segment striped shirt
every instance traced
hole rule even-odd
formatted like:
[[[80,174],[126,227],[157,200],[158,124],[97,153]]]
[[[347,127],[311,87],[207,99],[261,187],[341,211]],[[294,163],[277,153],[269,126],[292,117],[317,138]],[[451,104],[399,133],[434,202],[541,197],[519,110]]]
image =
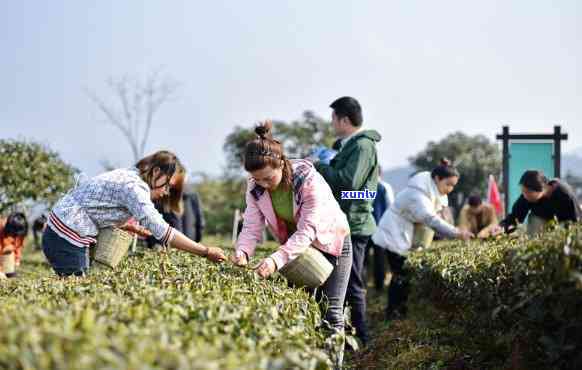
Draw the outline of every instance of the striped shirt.
[[[155,238],[161,241],[163,245],[167,245],[173,238],[173,230],[164,220],[161,214],[156,210],[151,198],[149,186],[140,178],[137,168],[129,168],[110,171],[80,183],[57,202],[49,216],[47,224],[54,231],[72,244],[81,247],[86,247],[96,242],[96,238],[100,229],[115,226],[120,226],[133,217],[137,222],[151,232]]]

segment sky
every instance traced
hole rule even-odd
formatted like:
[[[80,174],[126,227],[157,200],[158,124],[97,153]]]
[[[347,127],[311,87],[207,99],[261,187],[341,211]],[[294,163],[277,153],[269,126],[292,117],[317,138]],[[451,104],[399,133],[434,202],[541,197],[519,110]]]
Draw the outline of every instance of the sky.
[[[383,168],[405,165],[408,157],[423,149],[427,142],[439,140],[454,131],[485,135],[492,140],[505,124],[514,132],[551,133],[557,123],[571,136],[564,146],[565,153],[582,148],[582,21],[582,3],[576,0],[548,1],[535,0],[511,1],[256,1],[72,1],[38,1],[20,0],[0,4],[0,138],[24,139],[42,142],[60,153],[63,159],[90,175],[100,173],[103,159],[122,166],[132,164],[132,154],[121,133],[107,122],[85,92],[88,88],[106,100],[113,97],[105,83],[108,78],[131,75],[142,78],[157,69],[180,84],[176,97],[159,108],[146,151],[173,149],[191,171],[220,175],[225,164],[222,144],[235,125],[249,126],[265,118],[292,121],[309,109],[328,119],[331,114],[329,103],[345,94],[357,98],[363,107],[365,127],[378,130],[383,138],[378,148]]]

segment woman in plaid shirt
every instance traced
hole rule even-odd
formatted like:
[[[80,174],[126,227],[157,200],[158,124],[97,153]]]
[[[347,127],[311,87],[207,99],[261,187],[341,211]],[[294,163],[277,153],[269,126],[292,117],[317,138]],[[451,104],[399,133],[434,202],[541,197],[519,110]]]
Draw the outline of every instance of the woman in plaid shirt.
[[[153,201],[160,199],[168,194],[171,180],[175,172],[178,160],[173,153],[166,151],[159,151],[142,159],[132,168],[119,169],[104,173],[89,180],[80,183],[59,200],[49,215],[46,229],[43,236],[43,251],[57,274],[61,276],[75,275],[80,276],[84,275],[88,268],[88,246],[95,244],[99,229],[115,226],[120,227],[132,218],[145,228],[144,234],[152,235],[166,246],[171,246],[197,255],[204,256],[215,262],[221,262],[226,258],[220,248],[208,247],[190,240],[179,231],[171,228],[155,208]],[[134,227],[130,227],[131,231],[139,231]]]

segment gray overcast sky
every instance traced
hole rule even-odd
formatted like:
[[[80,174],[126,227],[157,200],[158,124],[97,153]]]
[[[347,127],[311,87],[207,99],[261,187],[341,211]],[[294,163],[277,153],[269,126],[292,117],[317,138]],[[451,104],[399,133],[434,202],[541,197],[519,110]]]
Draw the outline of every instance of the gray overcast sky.
[[[580,73],[582,50],[582,2],[574,0],[550,1],[270,1],[17,1],[0,4],[0,138],[27,138],[47,143],[68,161],[92,175],[100,171],[101,158],[125,165],[131,162],[131,152],[118,130],[101,122],[99,112],[83,93],[84,86],[108,97],[104,79],[129,73],[142,74],[163,65],[167,74],[182,83],[178,99],[164,105],[157,117],[147,149],[173,148],[191,170],[218,174],[224,164],[222,142],[236,124],[247,125],[267,117],[285,120],[297,119],[306,108],[328,118],[330,101],[347,94],[359,98],[364,110],[365,126],[377,129],[384,137],[379,149],[385,168],[406,164],[406,158],[424,147],[429,140],[437,140],[458,129],[471,134],[482,133],[493,139],[503,124],[510,124],[513,132],[551,131],[554,124],[562,124],[571,137],[564,150],[569,151],[582,146],[582,77]]]

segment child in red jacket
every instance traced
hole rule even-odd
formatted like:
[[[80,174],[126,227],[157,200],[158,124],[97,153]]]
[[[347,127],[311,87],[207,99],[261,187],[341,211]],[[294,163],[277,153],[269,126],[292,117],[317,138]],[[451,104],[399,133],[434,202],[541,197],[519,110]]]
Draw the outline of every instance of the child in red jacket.
[[[0,254],[4,257],[10,256],[10,254],[14,254],[14,262],[15,268],[19,266],[21,261],[22,251],[24,244],[24,240],[28,232],[28,224],[25,215],[22,213],[17,212],[12,214],[3,222],[0,221]],[[4,266],[0,263],[0,273],[5,273],[7,277],[11,277],[15,275],[15,271],[4,271]]]

